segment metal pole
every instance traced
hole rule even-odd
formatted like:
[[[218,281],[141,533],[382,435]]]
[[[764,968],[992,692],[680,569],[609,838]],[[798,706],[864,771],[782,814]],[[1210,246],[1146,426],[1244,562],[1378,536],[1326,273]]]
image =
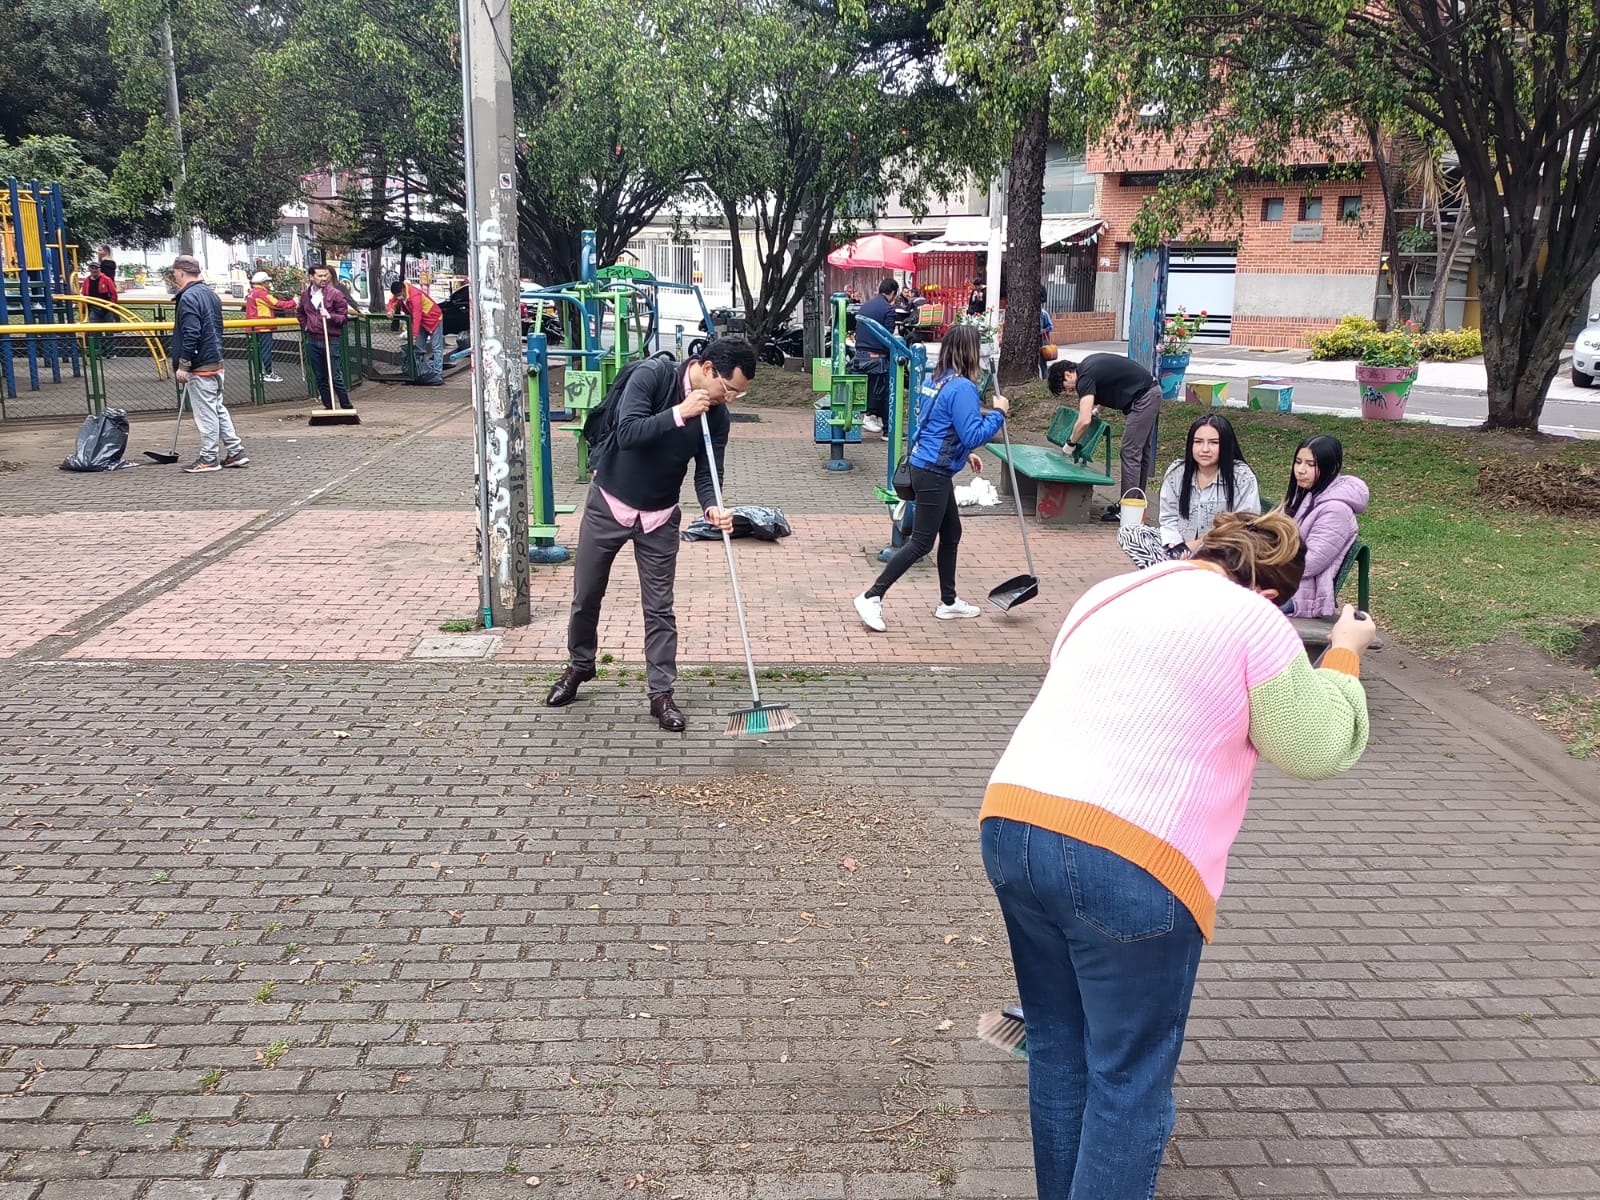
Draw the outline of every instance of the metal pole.
[[[166,77],[166,107],[173,138],[175,157],[174,197],[181,195],[186,181],[186,161],[174,48],[169,17],[164,14],[159,30]],[[192,255],[194,251],[193,242],[193,228],[180,202],[175,208],[176,232],[180,254]]]
[[[468,202],[472,337],[475,357],[472,385],[477,434],[481,600],[487,626],[521,626],[530,623],[529,517],[526,376],[520,337],[514,106],[510,67],[511,25],[509,0],[461,0],[463,109],[466,190]]]
[[[986,304],[984,320],[997,329],[1000,321],[1000,301],[1003,255],[1006,239],[1005,233],[1006,227],[1005,213],[1007,196],[1008,171],[1002,171],[991,183],[989,193],[989,245],[986,264],[985,286]],[[993,358],[984,365],[998,374],[998,353],[999,335],[995,334]]]

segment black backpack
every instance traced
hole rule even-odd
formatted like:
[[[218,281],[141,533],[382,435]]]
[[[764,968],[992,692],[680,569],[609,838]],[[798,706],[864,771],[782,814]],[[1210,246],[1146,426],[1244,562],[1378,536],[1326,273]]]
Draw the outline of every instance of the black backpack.
[[[609,451],[614,429],[618,400],[628,382],[636,370],[648,363],[664,360],[676,364],[676,358],[671,352],[664,351],[629,364],[618,374],[599,405],[590,410],[585,419],[582,432],[589,449],[589,456],[592,469],[597,469],[601,460]]]

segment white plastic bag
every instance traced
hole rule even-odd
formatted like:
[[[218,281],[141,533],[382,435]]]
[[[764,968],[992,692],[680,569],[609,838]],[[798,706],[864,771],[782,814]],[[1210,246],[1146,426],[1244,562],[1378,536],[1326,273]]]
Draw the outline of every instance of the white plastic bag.
[[[955,486],[954,495],[958,507],[989,507],[999,504],[999,497],[996,487],[988,480],[980,476],[976,478],[969,484]]]

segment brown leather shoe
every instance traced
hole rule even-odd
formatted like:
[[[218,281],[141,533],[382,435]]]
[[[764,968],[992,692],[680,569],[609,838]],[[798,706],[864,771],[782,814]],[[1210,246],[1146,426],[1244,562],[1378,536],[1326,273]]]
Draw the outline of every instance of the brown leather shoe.
[[[577,698],[579,686],[595,677],[594,670],[585,671],[570,666],[565,668],[546,696],[545,705],[551,707],[560,707],[568,705]]]
[[[676,706],[672,694],[668,692],[652,697],[650,701],[650,711],[664,730],[681,734],[686,728],[686,720],[680,709]]]

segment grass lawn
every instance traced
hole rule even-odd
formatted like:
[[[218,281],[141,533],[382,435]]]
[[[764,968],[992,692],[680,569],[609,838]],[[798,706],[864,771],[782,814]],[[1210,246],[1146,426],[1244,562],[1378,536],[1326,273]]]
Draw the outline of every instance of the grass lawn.
[[[1380,625],[1412,648],[1443,658],[1517,638],[1564,659],[1584,640],[1584,628],[1600,623],[1600,516],[1563,516],[1540,510],[1509,509],[1476,491],[1480,469],[1510,468],[1512,480],[1523,478],[1542,462],[1600,477],[1600,441],[1563,441],[1408,422],[1377,422],[1323,415],[1284,415],[1232,409],[1227,411],[1269,503],[1283,497],[1296,444],[1315,433],[1332,434],[1343,443],[1346,471],[1362,478],[1373,492],[1369,511],[1361,519],[1361,537],[1373,548],[1372,607]],[[1600,678],[1584,660],[1581,687],[1544,689],[1532,703],[1539,718],[1562,733],[1575,755],[1600,755]],[[1015,429],[1042,434],[1059,402],[1039,383],[1012,391]],[[758,404],[810,404],[808,378],[771,372],[758,376],[751,395]],[[1184,404],[1167,404],[1161,418],[1158,469],[1180,456],[1187,426],[1201,411]],[[1353,577],[1345,598],[1354,600]]]

